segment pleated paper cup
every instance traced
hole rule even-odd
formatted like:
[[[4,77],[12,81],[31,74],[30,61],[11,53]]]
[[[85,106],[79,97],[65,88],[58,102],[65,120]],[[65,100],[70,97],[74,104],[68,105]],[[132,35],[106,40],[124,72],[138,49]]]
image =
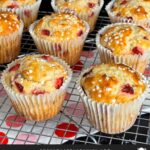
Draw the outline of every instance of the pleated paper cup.
[[[21,49],[21,41],[22,37],[23,27],[24,26],[22,21],[20,21],[21,23],[20,22],[20,26],[19,30],[11,34],[11,32],[9,35],[1,36],[0,39],[0,64],[8,63],[15,59],[19,54]]]
[[[140,111],[141,107],[146,95],[147,91],[148,88],[147,87],[143,94],[139,95],[140,96],[136,99],[132,101],[126,103],[118,104],[109,104],[100,102],[96,102],[86,95],[82,87],[81,86],[81,80],[84,74],[88,73],[92,68],[88,69],[87,69],[82,72],[77,81],[77,88],[79,92],[83,102],[86,112],[87,117],[91,124],[92,126],[93,124],[94,128],[104,133],[109,134],[118,134],[126,131],[133,126]],[[144,76],[141,75],[141,77],[144,81],[147,86],[147,82]]]
[[[34,33],[34,29],[36,25],[39,21],[37,21],[31,25],[29,29],[29,31],[32,37],[39,52],[43,54],[48,54],[56,56],[64,60],[71,66],[75,65],[78,61],[79,61],[80,57],[84,44],[86,38],[89,32],[89,26],[84,20],[84,22],[86,29],[86,30],[81,37],[78,37],[74,39],[70,40],[54,42],[49,41],[35,35],[37,34]]]
[[[99,16],[99,14],[104,4],[104,0],[99,0],[99,4],[98,6],[94,6],[96,7],[90,12],[85,12],[87,13],[82,12],[78,13],[73,10],[68,9],[70,8],[62,10],[58,8],[58,6],[56,4],[56,0],[52,0],[51,3],[51,5],[54,11],[57,12],[62,12],[71,13],[71,14],[73,13],[79,17],[80,18],[84,20],[89,24],[90,28],[90,32],[92,32],[94,30],[97,20]]]
[[[112,7],[114,3],[114,0],[113,0],[107,4],[105,8],[106,11],[110,19],[111,23],[122,22],[128,23],[132,23],[136,24],[140,26],[142,26],[148,29],[149,31],[150,29],[150,19],[140,20],[142,21],[135,20],[131,20],[133,19],[117,16],[115,15],[113,11],[112,13]]]
[[[62,65],[63,65],[66,70],[68,74],[68,78],[64,81],[63,85],[56,91],[52,93],[49,93],[37,95],[27,94],[23,94],[13,91],[6,81],[7,74],[10,68],[15,65],[18,61],[19,60],[23,59],[21,58],[16,60],[9,64],[7,68],[2,74],[1,81],[3,85],[13,106],[17,114],[25,117],[27,120],[42,121],[53,118],[54,116],[58,114],[61,108],[65,98],[67,88],[69,83],[70,83],[72,76],[72,72],[69,66],[62,60],[56,57],[51,56],[51,57]]]
[[[118,56],[113,54],[108,48],[102,46],[100,42],[100,37],[101,39],[100,35],[102,35],[105,31],[114,26],[119,25],[133,25],[137,26],[137,25],[130,23],[113,23],[115,24],[111,24],[106,26],[99,30],[96,36],[96,44],[99,54],[101,63],[123,63],[131,67],[137,71],[141,73],[145,73],[144,72],[146,68],[149,63],[150,56],[148,51],[150,51],[150,50],[149,50],[142,55],[131,55],[133,54],[127,55],[122,55]]]
[[[5,11],[12,12],[18,15],[20,19],[22,19],[24,23],[24,28],[27,29],[28,29],[28,28],[30,25],[31,24],[37,19],[38,13],[42,0],[38,0],[32,5],[28,5],[24,7],[16,8],[0,8],[0,11]]]

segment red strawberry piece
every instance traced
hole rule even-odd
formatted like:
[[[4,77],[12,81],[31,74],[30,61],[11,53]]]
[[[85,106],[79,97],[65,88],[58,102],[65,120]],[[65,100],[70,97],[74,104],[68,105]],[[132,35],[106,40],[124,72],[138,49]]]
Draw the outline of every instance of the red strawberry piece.
[[[77,33],[77,36],[81,36],[83,33],[82,29],[81,31],[80,29]]]
[[[42,36],[43,35],[49,36],[50,35],[50,31],[46,29],[42,29],[41,32]]]
[[[12,2],[12,4],[7,7],[13,9],[19,8],[19,5],[18,4],[14,2],[13,4]]]
[[[61,51],[61,45],[59,44],[55,44],[55,50],[57,51]]]
[[[55,86],[56,89],[58,89],[62,86],[64,77],[59,77],[61,78],[56,79]]]
[[[15,83],[15,84],[19,92],[22,93],[23,91],[23,87],[20,83],[16,82]]]
[[[32,92],[32,94],[37,95],[41,94],[45,94],[45,91],[40,90],[38,89],[34,89]]]
[[[134,91],[133,87],[129,84],[125,84],[124,86],[123,84],[121,91],[128,94],[134,94]]]
[[[32,16],[31,15],[31,11],[29,10],[24,10],[24,15],[28,17]]]
[[[95,3],[90,3],[89,1],[88,6],[90,8],[91,8],[95,7]]]
[[[9,69],[9,72],[13,71],[17,71],[19,69],[20,65],[21,64],[17,64],[13,66]]]
[[[149,40],[147,36],[144,36],[143,39],[148,40]]]
[[[143,49],[139,46],[137,46],[133,48],[132,51],[133,54],[142,55],[143,55]]]
[[[123,5],[127,3],[127,2],[128,1],[124,0],[119,4]]]
[[[53,60],[49,55],[43,55],[41,58],[48,61],[49,62]]]

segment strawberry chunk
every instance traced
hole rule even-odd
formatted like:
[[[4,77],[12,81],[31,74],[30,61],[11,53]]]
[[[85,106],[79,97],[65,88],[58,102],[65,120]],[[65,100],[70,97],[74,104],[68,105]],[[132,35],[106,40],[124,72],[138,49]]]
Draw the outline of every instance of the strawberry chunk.
[[[90,8],[91,8],[95,7],[95,3],[90,3],[89,1],[88,6]]]
[[[124,0],[119,4],[123,5],[127,3],[127,2],[128,1]]]
[[[82,29],[81,31],[80,29],[77,33],[77,36],[81,36],[83,33]]]
[[[41,94],[45,94],[46,92],[38,89],[34,89],[32,92],[32,94],[37,95]]]
[[[42,29],[44,30],[41,30],[41,34],[44,35],[49,36],[50,35],[50,31],[46,29]]]
[[[20,65],[21,64],[17,64],[13,66],[9,69],[9,72],[13,71],[17,71],[19,69]]]
[[[49,62],[53,60],[49,55],[43,55],[41,58],[48,61]]]
[[[62,86],[64,78],[65,77],[61,77],[57,79],[56,78],[55,87],[57,89],[58,89]]]
[[[20,7],[19,6],[18,4],[14,2],[15,3],[13,3],[6,8],[16,9]]]
[[[142,55],[143,55],[143,49],[139,46],[137,46],[133,48],[132,51],[133,54]]]
[[[31,15],[31,11],[29,10],[24,10],[24,15],[28,17],[28,19]]]
[[[15,84],[19,92],[22,93],[24,88],[23,87],[20,83],[16,82],[15,83]]]
[[[123,84],[121,91],[124,93],[130,94],[134,94],[134,90],[133,87],[129,84],[125,84],[124,86]]]

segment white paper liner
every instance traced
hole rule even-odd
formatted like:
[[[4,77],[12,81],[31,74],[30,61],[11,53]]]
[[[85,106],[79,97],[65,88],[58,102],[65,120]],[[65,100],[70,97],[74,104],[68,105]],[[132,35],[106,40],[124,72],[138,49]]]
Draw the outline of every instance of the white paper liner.
[[[24,26],[22,21],[20,19],[20,26],[19,30],[11,34],[5,36],[1,36],[0,39],[0,64],[8,63],[15,59],[19,54],[21,49],[21,42],[23,30],[23,26]]]
[[[111,11],[114,1],[115,0],[110,1],[106,6],[105,9],[112,23],[119,22],[134,23],[140,26],[142,26],[148,29],[149,31],[150,29],[150,19],[148,19],[140,21],[128,19],[124,17],[117,16]]]
[[[53,118],[54,116],[58,114],[62,106],[65,96],[68,85],[70,83],[72,76],[72,71],[68,65],[62,60],[56,57],[51,56],[51,57],[65,67],[66,70],[68,74],[68,78],[64,81],[62,87],[61,85],[60,89],[52,93],[49,93],[37,95],[24,94],[18,93],[11,89],[11,87],[7,85],[6,81],[6,76],[8,72],[9,68],[10,68],[16,64],[21,58],[14,61],[10,64],[9,64],[7,68],[2,74],[1,81],[5,89],[15,110],[19,115],[24,116],[27,120],[42,121]]]
[[[104,4],[104,0],[99,0],[99,5],[95,7],[92,11],[84,13],[84,12],[77,13],[73,10],[66,9],[64,10],[59,9],[56,4],[56,0],[52,0],[51,3],[51,5],[54,11],[57,12],[61,12],[74,13],[76,15],[80,18],[84,20],[89,24],[90,28],[90,32],[92,32],[94,30],[99,14]],[[92,17],[88,16],[93,12],[95,14],[91,16]]]
[[[88,97],[85,93],[81,86],[80,82],[84,74],[89,72],[92,68],[93,67],[83,70],[77,81],[77,88],[82,99],[86,112],[87,117],[90,122],[94,127],[96,129],[104,133],[109,134],[118,134],[124,132],[130,128],[131,127],[132,127],[135,122],[136,119],[139,114],[141,107],[146,95],[148,88],[148,86],[146,89],[136,100],[130,102],[119,104],[109,104],[105,103],[97,102]],[[147,85],[148,85],[148,82],[147,82],[145,77],[141,75],[141,77],[145,83]]]
[[[101,62],[104,63],[113,63],[111,62],[118,63],[123,63],[133,68],[139,72],[142,73],[144,73],[144,71],[147,66],[149,62],[150,56],[148,52],[147,52],[143,55],[125,55],[117,56],[112,53],[109,49],[102,46],[100,42],[100,35],[102,35],[105,31],[114,26],[119,25],[124,25],[128,24],[129,25],[133,25],[137,26],[136,24],[130,23],[113,23],[115,24],[111,24],[106,26],[99,30],[96,36],[96,45],[99,53],[100,59]]]
[[[81,37],[78,37],[75,39],[67,41],[58,41],[58,43],[55,43],[41,38],[36,36],[36,34],[34,32],[34,28],[39,21],[37,21],[31,25],[29,29],[29,31],[34,41],[37,48],[40,53],[48,54],[56,56],[66,61],[69,65],[73,66],[74,65],[79,61],[80,57],[83,47],[85,40],[89,32],[89,27],[88,23],[84,22],[86,29],[86,30]],[[57,50],[57,48],[59,49],[60,46],[62,50]]]
[[[38,13],[42,0],[38,0],[32,5],[28,5],[24,7],[16,8],[10,9],[12,8],[0,8],[0,11],[7,11],[12,12],[18,15],[20,19],[22,19],[24,23],[24,28],[27,29],[28,29],[28,28],[30,25],[31,24],[37,19]]]

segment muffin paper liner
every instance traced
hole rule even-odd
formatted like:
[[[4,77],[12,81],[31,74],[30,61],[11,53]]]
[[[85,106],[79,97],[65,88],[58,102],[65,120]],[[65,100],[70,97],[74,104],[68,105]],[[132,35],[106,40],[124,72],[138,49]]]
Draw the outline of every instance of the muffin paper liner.
[[[14,9],[8,8],[0,8],[0,11],[7,11],[12,12],[18,15],[20,19],[22,19],[24,23],[24,28],[27,29],[28,29],[28,28],[30,25],[31,24],[37,19],[38,13],[42,0],[37,0],[33,5],[29,5],[24,7],[18,8],[12,8]]]
[[[54,11],[57,12],[64,12],[71,13],[76,15],[80,18],[84,20],[89,24],[90,28],[90,32],[92,32],[94,30],[99,14],[104,4],[104,0],[99,0],[99,6],[97,6],[90,12],[82,13],[84,12],[77,13],[73,10],[68,9],[64,9],[62,10],[58,8],[56,4],[56,0],[52,0],[51,3],[51,5]]]
[[[20,26],[19,30],[11,34],[11,32],[9,35],[1,36],[0,39],[0,64],[8,63],[15,59],[19,54],[21,49],[21,41],[22,37],[23,27],[24,26],[22,20]]]
[[[68,74],[68,78],[64,81],[63,85],[56,91],[52,93],[42,94],[38,95],[22,94],[18,93],[11,89],[11,87],[7,85],[6,80],[6,76],[8,72],[9,68],[10,68],[15,65],[18,61],[18,60],[13,61],[12,63],[8,65],[8,67],[2,74],[2,76],[1,81],[5,89],[15,110],[19,115],[24,116],[27,120],[42,121],[53,118],[54,116],[58,114],[62,106],[65,96],[68,85],[70,83],[72,76],[72,71],[68,65],[62,60],[56,57],[51,56],[51,57],[65,67],[66,70]],[[22,59],[21,57],[19,60]]]
[[[37,36],[36,35],[34,32],[34,28],[39,21],[37,21],[31,25],[29,29],[29,31],[34,41],[37,48],[40,53],[48,54],[56,56],[66,61],[69,65],[73,66],[74,65],[78,62],[80,58],[81,52],[82,51],[85,40],[89,32],[89,26],[84,20],[85,27],[86,25],[86,30],[81,37],[77,37],[77,39],[74,39],[66,41],[58,41],[57,43],[49,41]]]
[[[100,43],[100,35],[104,33],[108,28],[118,25],[123,25],[125,24],[134,25],[136,24],[128,23],[114,23],[116,24],[111,24],[106,26],[99,30],[96,36],[96,43],[100,58],[100,61],[103,63],[110,63],[114,62],[115,63],[123,63],[133,68],[139,72],[142,73],[144,73],[144,71],[147,66],[149,62],[150,56],[148,52],[143,55],[127,55],[117,56],[112,53],[108,48],[103,47]]]
[[[139,114],[141,107],[146,95],[148,89],[147,87],[143,94],[133,101],[125,103],[119,104],[109,104],[105,103],[97,102],[88,97],[85,93],[81,86],[80,82],[84,74],[90,71],[93,68],[88,68],[82,72],[77,81],[77,88],[84,104],[84,105],[86,112],[87,117],[91,124],[98,130],[104,133],[111,134],[116,134],[124,132],[130,128],[131,127],[132,127],[135,122],[136,119]],[[145,77],[141,75],[141,76],[144,81],[146,85],[147,83],[146,79]]]
[[[106,11],[112,23],[119,22],[134,23],[140,26],[142,26],[148,29],[149,31],[150,29],[150,19],[146,19],[141,21],[132,20],[124,17],[117,16],[111,11],[112,5],[113,7],[114,0],[113,0],[107,4],[105,8]]]

